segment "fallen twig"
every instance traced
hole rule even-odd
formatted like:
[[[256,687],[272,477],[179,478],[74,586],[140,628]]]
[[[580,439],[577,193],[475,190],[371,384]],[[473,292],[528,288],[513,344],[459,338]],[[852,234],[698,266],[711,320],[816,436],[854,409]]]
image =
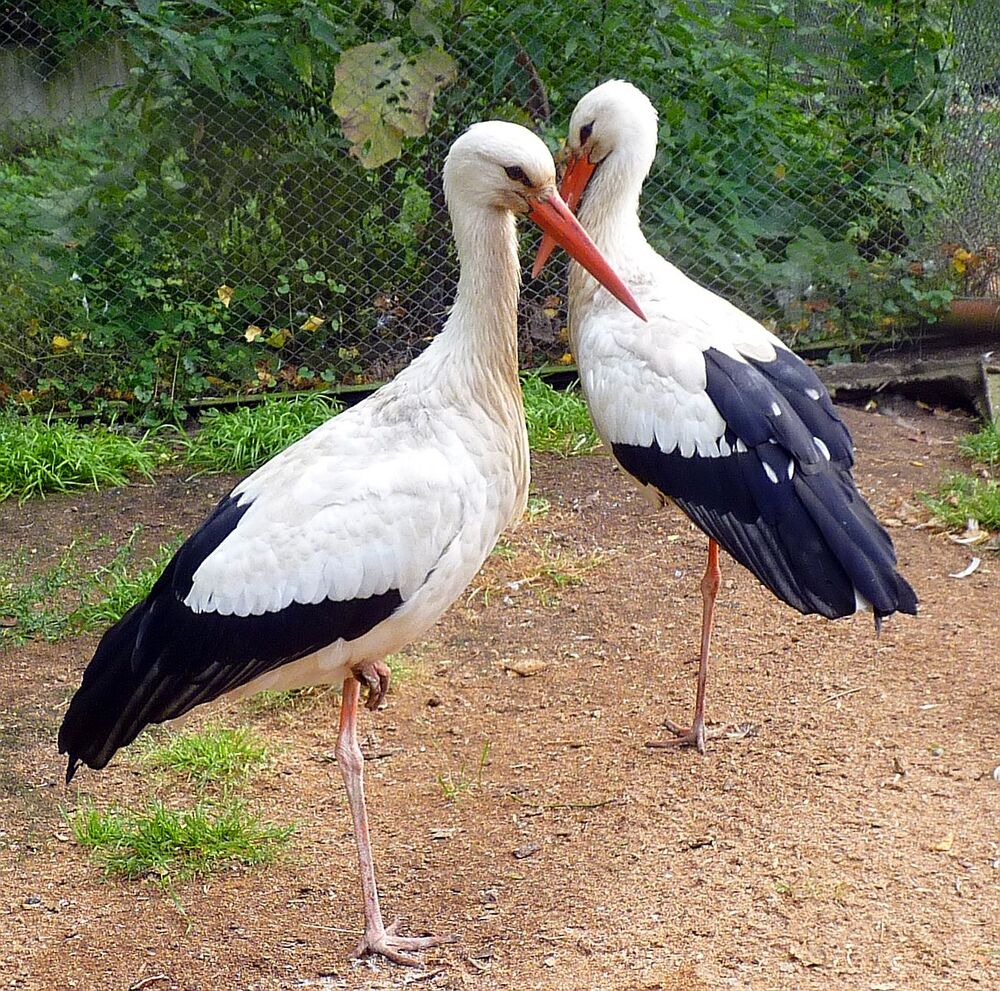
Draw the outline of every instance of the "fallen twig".
[[[588,810],[621,803],[621,798],[615,797],[593,802],[573,803],[562,803],[544,804],[531,801],[520,797],[513,793],[508,793],[508,797],[520,803],[543,811],[558,810]]]
[[[416,982],[428,980],[437,976],[445,971],[446,967],[439,967],[433,970],[409,975],[403,979],[403,983],[407,986]]]
[[[827,704],[838,699],[857,693],[863,690],[863,686],[845,690],[832,695],[823,700],[820,704]]]
[[[157,974],[140,980],[130,985],[127,991],[139,991],[151,984],[162,981],[167,981],[171,979],[168,974]]]

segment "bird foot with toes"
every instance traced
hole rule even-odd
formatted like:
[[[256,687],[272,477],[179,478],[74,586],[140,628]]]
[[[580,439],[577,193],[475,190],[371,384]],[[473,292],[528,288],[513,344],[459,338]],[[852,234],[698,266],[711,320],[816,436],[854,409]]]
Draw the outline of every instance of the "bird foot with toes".
[[[680,726],[669,720],[664,720],[664,728],[674,736],[646,742],[645,747],[653,749],[663,749],[676,747],[695,746],[701,754],[705,754],[705,745],[708,740],[738,741],[756,733],[753,724],[724,724],[708,726],[695,724],[691,727]]]
[[[396,935],[401,920],[397,919],[379,934],[370,935],[366,933],[360,940],[352,956],[357,959],[370,955],[379,955],[397,964],[416,967],[422,966],[422,961],[409,954],[445,944],[457,942],[457,935],[409,937]]]
[[[354,678],[368,689],[365,707],[371,711],[375,711],[381,704],[387,694],[391,678],[391,673],[389,668],[382,660],[362,662],[351,669]]]

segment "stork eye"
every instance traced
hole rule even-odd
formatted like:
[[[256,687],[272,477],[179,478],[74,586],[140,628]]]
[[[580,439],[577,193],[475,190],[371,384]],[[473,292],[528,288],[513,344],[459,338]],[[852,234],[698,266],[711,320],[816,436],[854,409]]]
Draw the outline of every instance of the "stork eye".
[[[579,137],[581,146],[585,144],[591,137],[595,122],[593,121],[581,128]]]
[[[531,182],[522,168],[518,166],[505,167],[505,173],[511,180],[519,182],[526,186],[531,185]]]

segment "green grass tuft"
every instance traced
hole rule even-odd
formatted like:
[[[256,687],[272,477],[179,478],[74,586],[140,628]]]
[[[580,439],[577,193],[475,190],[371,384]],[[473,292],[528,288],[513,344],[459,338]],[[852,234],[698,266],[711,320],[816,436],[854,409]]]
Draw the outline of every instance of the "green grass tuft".
[[[551,508],[551,504],[549,500],[543,497],[535,495],[530,495],[526,507],[525,514],[529,522],[533,522],[537,519],[547,516]]]
[[[414,669],[403,654],[392,654],[385,657],[385,662],[390,671],[390,693],[397,687],[409,679],[414,673]]]
[[[993,480],[977,478],[966,475],[954,474],[945,479],[934,496],[924,495],[920,497],[941,524],[949,529],[964,529],[969,519],[975,519],[983,530],[1000,531],[1000,484]]]
[[[557,390],[550,386],[537,373],[525,376],[522,382],[529,441],[532,450],[555,452],[566,456],[593,453],[601,444],[592,423],[584,399],[578,389],[568,390]]]
[[[98,570],[93,577],[96,588],[105,594],[85,603],[70,616],[71,624],[80,631],[94,631],[113,625],[134,605],[149,594],[154,584],[182,543],[184,538],[179,537],[169,543],[161,546],[153,557],[147,559],[146,565],[138,566],[120,552],[110,564]]]
[[[141,529],[136,527],[107,563],[96,569],[86,560],[96,549],[106,545],[107,539],[88,542],[74,541],[56,564],[22,581],[20,577],[28,556],[22,553],[0,564],[0,644],[7,640],[19,643],[33,639],[56,641],[69,634],[101,630],[117,622],[129,608],[146,595],[181,542],[180,538],[163,547],[143,566],[138,566],[131,557],[136,538]]]
[[[334,399],[317,393],[290,399],[269,398],[254,406],[245,406],[229,412],[206,410],[200,418],[201,427],[186,443],[186,460],[193,466],[207,472],[247,472],[255,469],[339,412],[344,407]]]
[[[979,463],[992,467],[1000,465],[1000,429],[994,424],[985,427],[977,433],[963,436],[958,442],[959,450],[966,456]]]
[[[309,710],[328,694],[334,693],[339,701],[339,692],[336,686],[309,686],[284,690],[267,690],[258,692],[243,699],[243,706],[252,714],[262,714],[274,712],[303,712]]]
[[[202,788],[213,785],[226,786],[233,782],[244,780],[269,762],[270,756],[267,748],[249,728],[228,728],[213,726],[200,731],[172,735],[166,742],[149,744],[140,757],[143,762],[157,769],[171,771]]]
[[[482,746],[477,763],[474,777],[467,772],[465,764],[461,765],[457,773],[438,774],[438,783],[445,798],[451,802],[455,802],[466,792],[473,788],[481,787],[484,770],[489,762],[491,744],[488,739]]]
[[[68,421],[49,420],[36,416],[21,418],[0,414],[0,501],[15,497],[22,502],[31,497],[89,487],[96,489],[125,484],[132,473],[150,477],[159,457],[145,437],[138,441],[100,426],[81,427]]]
[[[80,582],[80,564],[77,558],[77,542],[73,541],[56,564],[22,582],[20,575],[28,556],[23,550],[5,561],[0,561],[0,645],[7,641],[21,643],[33,639],[56,641],[66,634],[75,603],[79,601],[77,587]]]
[[[144,810],[114,809],[102,812],[88,806],[67,817],[78,844],[90,850],[109,875],[133,879],[152,875],[164,883],[210,873],[234,864],[253,865],[269,862],[294,831],[293,827],[263,823],[240,802],[230,802],[222,807],[203,802],[188,810],[172,810],[152,799]]]

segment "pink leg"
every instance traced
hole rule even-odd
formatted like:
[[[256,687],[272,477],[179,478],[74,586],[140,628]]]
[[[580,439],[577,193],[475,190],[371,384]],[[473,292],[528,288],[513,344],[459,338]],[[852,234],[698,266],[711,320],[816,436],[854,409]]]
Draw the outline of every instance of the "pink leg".
[[[664,724],[674,736],[668,739],[648,742],[647,747],[660,748],[675,746],[695,745],[700,753],[704,754],[706,737],[725,735],[728,729],[724,727],[716,732],[706,733],[704,708],[710,646],[716,597],[721,583],[721,570],[719,564],[719,547],[715,539],[710,539],[707,564],[701,583],[703,606],[700,655],[694,720],[690,728],[680,727],[668,720]]]
[[[420,967],[420,961],[404,952],[422,949],[453,941],[455,937],[420,937],[408,938],[395,935],[400,920],[395,921],[388,927],[384,926],[378,897],[363,786],[363,756],[357,741],[356,726],[360,684],[353,676],[344,681],[338,738],[335,751],[346,789],[354,827],[363,892],[365,923],[365,932],[353,955],[359,957],[370,953],[379,954],[396,963]]]

